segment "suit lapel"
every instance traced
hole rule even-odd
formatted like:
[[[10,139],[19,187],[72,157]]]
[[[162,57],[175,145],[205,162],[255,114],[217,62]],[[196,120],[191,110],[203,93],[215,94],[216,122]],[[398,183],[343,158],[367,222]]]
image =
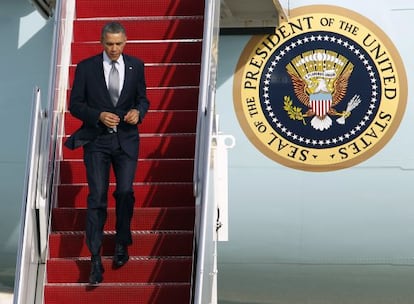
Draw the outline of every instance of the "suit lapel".
[[[95,63],[95,68],[96,74],[95,72],[96,77],[97,85],[99,89],[99,92],[103,92],[101,93],[105,95],[104,101],[105,100],[108,102],[112,105],[111,98],[106,84],[103,66],[103,54],[101,54],[94,57],[96,58]]]
[[[133,68],[130,61],[128,56],[124,54],[123,55],[123,56],[125,67],[124,83],[122,88],[120,96],[118,100],[118,104],[122,103],[124,101],[127,90],[127,89],[130,85],[131,77],[131,73],[133,69]]]

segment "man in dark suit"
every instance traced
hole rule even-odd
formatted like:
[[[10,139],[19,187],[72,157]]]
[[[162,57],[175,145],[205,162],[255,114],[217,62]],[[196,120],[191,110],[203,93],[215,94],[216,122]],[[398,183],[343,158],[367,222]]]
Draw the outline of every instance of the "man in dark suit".
[[[124,265],[129,259],[127,247],[132,243],[130,225],[135,201],[133,189],[133,182],[137,165],[139,142],[139,137],[137,125],[141,122],[149,108],[149,102],[146,96],[146,87],[143,61],[122,53],[127,40],[124,27],[119,22],[110,22],[103,27],[101,35],[101,41],[104,51],[100,54],[81,61],[77,66],[71,93],[69,110],[72,115],[83,122],[82,126],[66,141],[65,145],[72,149],[83,146],[84,152],[84,162],[86,169],[89,192],[87,204],[86,242],[91,254],[91,268],[89,283],[98,285],[102,280],[104,271],[101,260],[101,251],[103,235],[103,230],[107,215],[107,196],[109,184],[110,167],[112,166],[116,179],[116,188],[113,194],[116,201],[116,243],[114,253],[113,262],[116,267]]]

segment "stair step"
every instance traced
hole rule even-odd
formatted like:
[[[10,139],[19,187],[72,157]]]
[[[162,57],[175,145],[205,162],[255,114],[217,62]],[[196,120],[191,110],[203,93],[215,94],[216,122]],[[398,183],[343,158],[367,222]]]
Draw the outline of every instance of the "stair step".
[[[204,22],[203,17],[189,17],[185,18],[181,17],[172,18],[167,19],[163,18],[150,19],[144,18],[140,19],[126,20],[120,18],[120,22],[122,23],[126,30],[128,41],[137,40],[149,40],[172,39],[202,39]],[[100,38],[102,28],[108,21],[117,20],[117,17],[106,20],[101,20],[79,19],[74,21],[74,41],[78,42],[93,41],[98,41]]]
[[[138,125],[139,132],[143,134],[147,133],[152,134],[166,133],[173,134],[180,134],[187,133],[194,134],[196,133],[197,111],[166,111],[154,112],[150,111],[146,115],[142,124]],[[78,119],[74,117],[67,111],[65,114],[65,134],[71,134],[81,126],[82,122]]]
[[[168,110],[197,110],[198,106],[199,87],[180,87],[178,88],[153,88],[147,90],[147,96],[150,102],[150,109],[153,111],[159,110],[163,111]],[[67,93],[67,109],[69,104],[71,90],[69,89]]]
[[[172,134],[163,136],[155,135],[141,136],[140,141],[139,159],[143,159],[145,158],[150,159],[172,158],[176,159],[183,158],[190,158],[194,157],[195,145],[195,134],[188,135],[186,134]],[[83,159],[83,149],[79,149],[71,150],[64,146],[63,149],[63,159]]]
[[[173,208],[135,208],[133,217],[131,223],[131,230],[191,230],[194,226],[194,207],[175,207]],[[52,231],[84,231],[85,229],[87,209],[59,208],[54,208],[52,211]],[[104,229],[107,230],[115,230],[116,215],[115,208],[109,208],[108,211],[106,223]]]
[[[117,269],[113,267],[111,258],[103,258],[102,263],[105,270],[103,274],[104,278],[103,282],[108,283],[155,283],[178,282],[190,282],[192,264],[191,257],[142,258],[129,257],[131,258],[125,266]],[[49,259],[47,262],[47,271],[48,283],[87,283],[90,271],[90,259]]]
[[[116,1],[106,0],[76,0],[76,18],[109,17],[117,17],[121,16],[125,17],[148,16],[200,16],[204,15],[204,1],[184,0],[139,0],[141,1],[131,0]]]
[[[44,304],[74,304],[109,303],[115,303],[154,304],[173,304],[190,303],[190,283],[183,283],[143,284],[134,283],[136,284],[101,283],[98,287],[90,286],[86,284],[46,284],[44,292]]]
[[[149,66],[145,66],[146,82],[147,88],[156,87],[184,87],[193,86],[198,87],[200,80],[200,64],[195,64],[175,65],[171,65]],[[72,84],[74,78],[75,66],[69,66],[69,83]]]
[[[134,191],[136,200],[135,207],[189,207],[194,206],[193,184],[190,182],[188,183],[134,184]],[[86,203],[88,192],[88,187],[86,183],[82,184],[64,184],[58,186],[58,207],[65,208],[65,207],[74,208],[86,208]],[[115,207],[115,201],[112,195],[108,195],[108,207],[111,208]],[[110,194],[114,192],[115,188],[114,184],[110,184],[108,193]]]
[[[151,110],[198,110],[199,87],[188,87],[186,88],[158,88],[148,89],[147,92],[148,99],[150,100],[150,106]]]
[[[200,40],[195,41],[167,42],[141,43],[143,42],[134,42],[128,41],[124,50],[125,54],[137,57],[144,61],[145,64],[164,63],[200,63],[201,57],[202,44]],[[97,41],[93,43],[88,42],[76,43],[72,43],[72,64],[76,64],[86,58],[102,52],[102,47],[101,43]]]
[[[191,159],[175,159],[171,160],[139,160],[134,182],[191,182],[193,178],[193,167],[194,161]],[[66,184],[78,184],[86,183],[86,173],[83,161],[79,160],[70,161],[64,160],[60,162],[60,175],[61,183]],[[110,182],[114,184],[115,178],[113,173],[111,170],[110,178]]]
[[[167,87],[190,86],[199,86],[200,80],[200,65],[184,65],[150,66],[145,66],[146,72],[146,79],[147,87]]]
[[[128,249],[130,256],[192,256],[193,235],[192,231],[162,232],[164,231],[133,231],[132,235],[133,243]],[[85,243],[85,238],[84,233],[68,232],[62,233],[51,233],[49,237],[49,252],[50,258],[85,257],[89,257],[90,253]],[[102,256],[112,256],[115,244],[115,232],[105,232],[102,247]]]

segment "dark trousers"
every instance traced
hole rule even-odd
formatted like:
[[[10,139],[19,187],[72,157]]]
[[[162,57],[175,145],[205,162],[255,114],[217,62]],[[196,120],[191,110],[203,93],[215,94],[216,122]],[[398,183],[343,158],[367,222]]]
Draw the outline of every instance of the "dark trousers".
[[[117,134],[106,134],[100,136],[94,141],[84,146],[84,161],[86,169],[89,191],[87,202],[86,243],[92,256],[101,254],[103,231],[107,216],[108,194],[110,171],[112,165],[116,180],[116,188],[113,194],[116,201],[116,242],[125,245],[130,245],[132,241],[130,225],[133,213],[134,205],[135,201],[133,189],[133,183],[137,166],[137,159],[133,159],[126,154],[120,147]]]

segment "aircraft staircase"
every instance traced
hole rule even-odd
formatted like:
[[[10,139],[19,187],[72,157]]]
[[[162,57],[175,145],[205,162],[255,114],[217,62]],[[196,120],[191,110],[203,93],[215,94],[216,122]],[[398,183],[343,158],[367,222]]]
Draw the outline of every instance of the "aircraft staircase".
[[[123,23],[126,28],[128,40],[124,52],[140,58],[145,62],[148,99],[151,103],[149,112],[139,127],[141,138],[138,168],[134,184],[136,203],[132,221],[133,245],[129,247],[130,260],[126,266],[119,269],[112,268],[112,258],[114,246],[115,205],[112,195],[115,180],[112,173],[110,180],[108,215],[103,242],[103,263],[105,270],[103,282],[97,287],[87,285],[90,268],[89,252],[85,244],[84,231],[85,227],[87,188],[82,149],[71,151],[64,147],[60,163],[60,182],[57,186],[57,203],[52,210],[44,293],[44,304],[121,303],[189,303],[191,290],[195,203],[192,184],[194,160],[203,30],[204,0],[126,0],[122,1],[102,0],[77,0],[73,28],[73,39],[71,47],[71,64],[69,68],[69,95],[76,65],[80,60],[103,51],[99,41],[101,27],[108,21],[117,20]],[[66,112],[64,116],[64,139],[80,126],[81,122]]]
[[[225,142],[219,133],[214,108],[220,0],[121,0],[60,0],[56,2],[54,40],[47,110],[42,109],[41,90],[36,88],[34,94],[21,219],[22,219],[15,281],[14,304],[132,303],[153,304],[216,303],[216,257],[218,213],[218,200],[225,201],[225,197],[218,197],[219,187],[226,187],[225,172]],[[71,86],[77,63],[84,58],[103,51],[99,41],[102,25],[111,20],[121,21],[126,28],[128,40],[124,52],[144,60],[150,108],[142,124],[138,126],[141,135],[140,152],[134,185],[136,201],[132,223],[133,244],[129,249],[130,259],[127,265],[119,269],[112,269],[112,258],[114,247],[115,203],[112,195],[115,185],[114,175],[111,171],[108,199],[108,217],[105,227],[102,256],[105,269],[103,282],[97,286],[89,286],[90,258],[84,235],[86,213],[87,185],[81,149],[72,151],[63,146],[64,141],[82,123],[67,112]],[[215,173],[220,166],[221,176]]]

